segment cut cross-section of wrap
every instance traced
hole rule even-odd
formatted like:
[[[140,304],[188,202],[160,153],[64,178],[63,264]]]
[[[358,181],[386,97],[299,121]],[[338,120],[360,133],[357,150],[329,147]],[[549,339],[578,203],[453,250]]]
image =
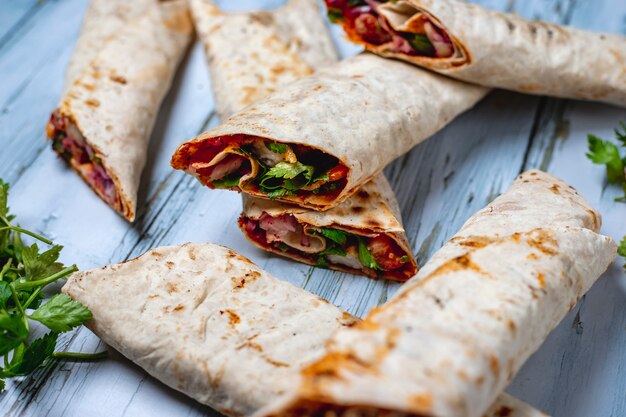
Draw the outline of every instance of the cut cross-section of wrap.
[[[340,205],[325,212],[318,212],[290,205],[244,196],[244,209],[238,223],[246,235],[257,247],[313,265],[375,277],[404,281],[416,274],[417,266],[400,219],[400,211],[390,186],[381,173]]]
[[[470,108],[487,93],[486,89],[456,81],[406,64],[364,54],[320,70],[313,75],[296,81],[234,115],[219,126],[181,145],[172,157],[172,166],[196,176],[202,183],[212,188],[223,188],[242,191],[258,197],[292,203],[317,210],[326,210],[338,205],[383,169],[387,164],[442,128],[458,115]]]
[[[152,250],[138,258],[119,264],[73,274],[63,288],[64,292],[88,307],[93,312],[93,319],[86,324],[104,341],[167,385],[231,417],[249,416],[261,409],[275,403],[299,381],[299,372],[308,364],[323,356],[325,344],[336,331],[356,324],[358,319],[308,292],[273,277],[230,249],[210,244],[187,244],[180,247],[165,247]],[[497,399],[488,417],[501,417],[500,411],[507,410],[511,417],[546,417],[527,405],[504,394]]]
[[[336,208],[325,212],[319,212],[244,195],[243,213],[238,223],[246,236],[260,248],[310,264],[378,277],[406,280],[415,274],[417,267],[405,234],[396,200],[386,180],[381,173],[376,180],[371,181]],[[209,64],[217,111],[223,121],[228,116],[285,85],[337,60],[330,36],[324,25],[318,3],[307,0],[291,0],[285,6],[269,12],[223,13],[212,2],[204,0],[192,0],[191,7],[198,34],[204,44]]]
[[[277,403],[257,413],[257,417],[348,416],[375,416],[378,410],[386,410],[389,415],[420,417],[481,417],[526,361],[616,257],[616,244],[611,238],[597,233],[600,227],[600,215],[572,188],[561,180],[539,171],[530,171],[521,175],[510,189],[469,219],[457,234],[409,281],[385,304],[372,310],[363,321],[349,329],[339,330],[328,343],[324,357],[303,369],[301,383]]]
[[[626,78],[624,74],[626,51],[626,38],[615,34],[595,33],[550,23],[526,20],[517,15],[498,12],[459,0],[376,0],[325,0],[330,20],[342,25],[349,39],[382,56],[400,59],[469,82],[527,93],[606,102],[626,107]]]
[[[83,29],[67,72],[65,90],[59,106],[53,113],[46,129],[53,148],[109,206],[131,221],[135,218],[140,176],[146,161],[149,137],[161,103],[169,88],[177,67],[183,56],[191,39],[192,25],[186,0],[138,0],[131,2],[116,0],[92,0],[83,24]]]

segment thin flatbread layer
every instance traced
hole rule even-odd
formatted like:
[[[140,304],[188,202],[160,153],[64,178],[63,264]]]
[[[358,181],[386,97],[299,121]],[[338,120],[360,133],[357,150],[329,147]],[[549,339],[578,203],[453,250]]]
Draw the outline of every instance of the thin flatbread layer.
[[[282,86],[312,73],[317,69],[338,61],[330,36],[322,20],[320,8],[316,2],[307,0],[291,0],[284,6],[269,12],[223,13],[212,2],[204,0],[193,0],[190,5],[199,37],[204,45],[209,65],[217,111],[222,120],[259,99],[278,90]],[[272,245],[265,240],[255,239],[246,225],[267,215],[277,219],[292,214],[299,223],[318,228],[329,227],[365,236],[385,235],[397,243],[408,259],[401,268],[405,272],[392,275],[363,266],[357,258],[343,264],[334,262],[332,256],[327,263],[329,268],[350,272],[406,280],[417,272],[417,264],[412,254],[401,220],[400,212],[394,194],[381,173],[338,207],[325,213],[244,195],[243,212],[239,222],[242,231],[251,242],[262,249],[310,264],[319,264],[319,256],[293,249],[281,250],[276,244]],[[309,237],[322,242],[319,246],[325,244],[325,238]]]
[[[358,319],[306,291],[273,277],[230,249],[211,244],[187,244],[180,247],[165,247],[152,250],[138,258],[119,264],[77,273],[71,276],[62,291],[92,310],[93,318],[87,325],[108,344],[167,385],[229,416],[248,416],[280,399],[297,382],[301,368],[324,355],[324,343],[338,330],[355,324]],[[524,411],[514,417],[534,417],[533,408],[503,394],[493,408]]]
[[[142,0],[130,2],[115,0],[93,0],[90,5],[77,46],[67,72],[65,91],[58,108],[54,113],[48,129],[49,139],[55,141],[55,150],[65,157],[70,165],[104,201],[131,222],[135,217],[140,176],[146,161],[149,137],[160,106],[169,88],[177,67],[183,56],[191,39],[192,31],[191,21],[186,0],[159,1],[155,0]],[[60,134],[68,136],[73,133],[74,142],[86,150],[84,159],[73,156],[61,144],[63,140],[55,138]],[[94,171],[101,173],[107,186],[100,186],[93,176]]]
[[[203,152],[219,143],[225,146],[242,138],[256,142],[269,141],[292,145],[302,145],[336,159],[348,171],[341,186],[330,193],[316,193],[310,190],[300,194],[277,196],[276,200],[323,211],[335,207],[377,174],[391,161],[442,128],[461,113],[469,109],[488,92],[484,88],[455,81],[403,63],[383,59],[371,54],[364,54],[320,70],[313,75],[296,81],[234,115],[219,126],[181,145],[172,157],[172,166],[200,177],[192,167],[195,162],[210,164],[222,155],[202,160]],[[260,192],[251,182],[260,170],[252,161],[252,170],[241,178],[236,188],[257,197],[268,198],[267,194]]]
[[[354,413],[370,416],[382,409],[404,416],[425,417],[481,417],[532,353],[536,351],[551,331],[616,258],[616,245],[610,237],[599,235],[600,216],[575,190],[561,180],[539,171],[530,171],[521,175],[510,189],[469,219],[457,234],[409,281],[386,304],[371,311],[365,319],[351,329],[338,331],[327,345],[326,356],[302,370],[300,387],[286,396],[281,402],[259,412],[256,416],[319,416],[331,411],[339,415]]]
[[[388,26],[398,35],[407,39],[421,26],[420,20],[426,18],[446,34],[454,49],[454,53],[446,57],[423,56],[398,51],[392,42],[373,44],[366,41],[358,31],[349,29],[348,20],[340,19],[351,40],[364,45],[369,50],[382,56],[400,59],[455,78],[478,84],[526,93],[605,102],[626,107],[626,37],[616,34],[596,33],[551,23],[527,20],[517,15],[490,10],[479,5],[455,0],[399,0],[377,4],[375,9],[379,16],[385,16],[384,26]]]

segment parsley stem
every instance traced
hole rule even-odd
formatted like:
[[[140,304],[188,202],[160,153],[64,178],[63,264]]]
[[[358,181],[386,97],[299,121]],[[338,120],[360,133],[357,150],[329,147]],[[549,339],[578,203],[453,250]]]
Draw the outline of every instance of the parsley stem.
[[[58,280],[74,272],[78,271],[77,265],[72,265],[46,278],[34,281],[30,281],[17,283],[12,283],[12,286],[15,286],[15,289],[19,289],[21,290],[41,286],[45,286]]]
[[[26,317],[24,309],[25,310],[20,302],[16,289],[15,289],[13,284],[10,284],[9,287],[11,291],[16,307],[17,307],[21,314],[22,320],[27,331],[29,331],[29,325],[27,315]]]
[[[35,290],[24,304],[23,307],[24,310],[28,309],[30,305],[35,299],[39,294],[43,288],[44,287],[40,287]]]
[[[22,233],[28,235],[45,243],[51,246],[53,242],[35,233],[19,227],[15,226],[13,226],[9,224],[8,226],[0,228],[0,231],[5,230],[11,230]],[[2,220],[6,222],[6,219],[2,218]]]
[[[9,268],[11,267],[13,259],[9,259],[0,271],[0,280],[3,280],[4,276],[4,275]]]
[[[55,352],[51,355],[56,359],[60,359],[72,361],[86,361],[103,359],[108,356],[108,351],[105,351],[93,353],[64,352]]]
[[[18,309],[23,316],[24,314],[24,309],[21,303],[20,303],[18,295],[13,285],[9,285],[15,304]]]

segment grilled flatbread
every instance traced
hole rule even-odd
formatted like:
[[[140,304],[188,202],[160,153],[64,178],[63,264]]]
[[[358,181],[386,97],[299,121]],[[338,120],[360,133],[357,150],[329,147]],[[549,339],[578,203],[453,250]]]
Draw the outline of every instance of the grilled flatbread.
[[[405,280],[416,274],[417,266],[403,228],[399,209],[393,192],[383,175],[379,174],[376,178],[336,208],[323,212],[243,195],[243,212],[238,223],[242,231],[251,242],[262,249],[306,263],[369,276]],[[291,0],[284,6],[270,12],[224,13],[208,0],[193,0],[191,6],[198,33],[205,47],[210,70],[217,111],[222,120],[285,85],[337,60],[330,36],[326,29],[317,2],[309,0]],[[281,154],[268,149],[261,149],[264,158],[280,160]]]
[[[404,63],[384,59],[371,54],[364,54],[321,69],[311,76],[300,79],[235,114],[219,126],[181,145],[172,157],[172,166],[195,176],[204,184],[212,188],[224,188],[241,191],[254,196],[294,204],[323,212],[337,206],[380,172],[387,164],[442,128],[458,115],[470,108],[487,93],[487,89],[453,80]],[[274,147],[280,158],[267,159],[264,152]]]
[[[490,10],[479,5],[457,0],[407,0],[366,2],[362,0],[325,0],[332,19],[342,25],[349,39],[382,56],[399,59],[462,80],[490,87],[496,87],[526,93],[605,102],[626,107],[626,37],[617,34],[595,33],[561,25],[525,19],[517,15]]]
[[[469,219],[457,234],[409,281],[385,304],[372,310],[363,321],[349,329],[339,330],[328,344],[325,356],[302,370],[300,386],[280,401],[257,413],[256,417],[327,416],[377,416],[390,415],[418,417],[481,417],[512,379],[523,364],[612,262],[616,256],[616,244],[610,237],[599,235],[600,215],[572,188],[561,180],[539,171],[530,171],[521,175],[510,189]]]
[[[168,90],[176,70],[191,40],[192,25],[186,0],[161,1],[157,0],[92,0],[83,24],[83,28],[66,75],[66,85],[58,108],[53,112],[47,127],[47,135],[54,149],[108,205],[129,221],[133,221],[136,215],[137,197],[141,174],[146,161],[150,134],[162,101]]]

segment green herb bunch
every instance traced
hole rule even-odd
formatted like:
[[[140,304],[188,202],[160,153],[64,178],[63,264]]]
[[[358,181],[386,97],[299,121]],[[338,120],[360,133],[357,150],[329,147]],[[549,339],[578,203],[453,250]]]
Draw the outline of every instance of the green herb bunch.
[[[586,156],[594,163],[606,166],[607,177],[610,184],[620,184],[625,194],[623,197],[616,198],[615,201],[626,202],[626,153],[623,158],[620,154],[620,150],[617,145],[610,141],[606,141],[590,133],[588,137],[589,152]],[[626,123],[620,121],[620,128],[615,129],[616,138],[620,143],[622,147],[626,148]],[[618,254],[623,257],[626,257],[626,237],[624,237],[618,248]]]
[[[296,194],[294,193],[304,187],[319,181],[329,181],[327,172],[317,175],[315,167],[297,161],[293,163],[287,162],[280,162],[272,167],[268,167],[255,155],[253,151],[244,145],[236,150],[241,154],[245,155],[255,160],[259,167],[259,173],[253,182],[259,187],[259,189],[271,199]],[[281,154],[288,151],[288,145],[277,143],[266,143],[266,147],[271,151],[275,153]],[[230,180],[234,186],[240,182],[238,178],[227,178],[223,183],[213,182],[213,184],[223,186],[230,186]]]
[[[9,214],[8,201],[9,185],[0,180],[0,355],[3,359],[0,368],[0,390],[4,389],[6,378],[28,375],[52,358],[62,358],[83,360],[103,357],[103,353],[87,354],[54,351],[59,334],[81,325],[92,317],[91,312],[83,305],[64,294],[57,294],[44,303],[43,289],[78,270],[75,265],[65,267],[57,261],[62,247],[37,234],[19,227],[13,224],[14,216]],[[38,321],[50,330],[45,336],[34,340],[29,340],[31,326],[29,320]],[[22,234],[27,235],[51,247],[47,250],[41,252],[37,244],[25,245],[22,241]]]
[[[606,166],[606,172],[609,183],[621,185],[624,192],[624,197],[616,198],[616,201],[626,202],[626,152],[623,158],[620,154],[620,150],[617,145],[610,141],[602,139],[592,134],[588,134],[588,139],[589,151],[586,156],[594,163]],[[626,148],[626,123],[620,122],[621,131],[619,128],[615,129],[616,138],[620,142],[622,147]]]
[[[358,249],[358,257],[360,262],[364,267],[378,271],[383,270],[376,262],[372,254],[367,246],[366,239],[346,232],[341,230],[325,228],[320,228],[317,234],[326,238],[326,249],[318,254],[317,267],[328,267],[327,255],[335,255],[346,256],[345,246],[350,242],[357,245]],[[401,262],[409,262],[408,256],[401,258]]]

